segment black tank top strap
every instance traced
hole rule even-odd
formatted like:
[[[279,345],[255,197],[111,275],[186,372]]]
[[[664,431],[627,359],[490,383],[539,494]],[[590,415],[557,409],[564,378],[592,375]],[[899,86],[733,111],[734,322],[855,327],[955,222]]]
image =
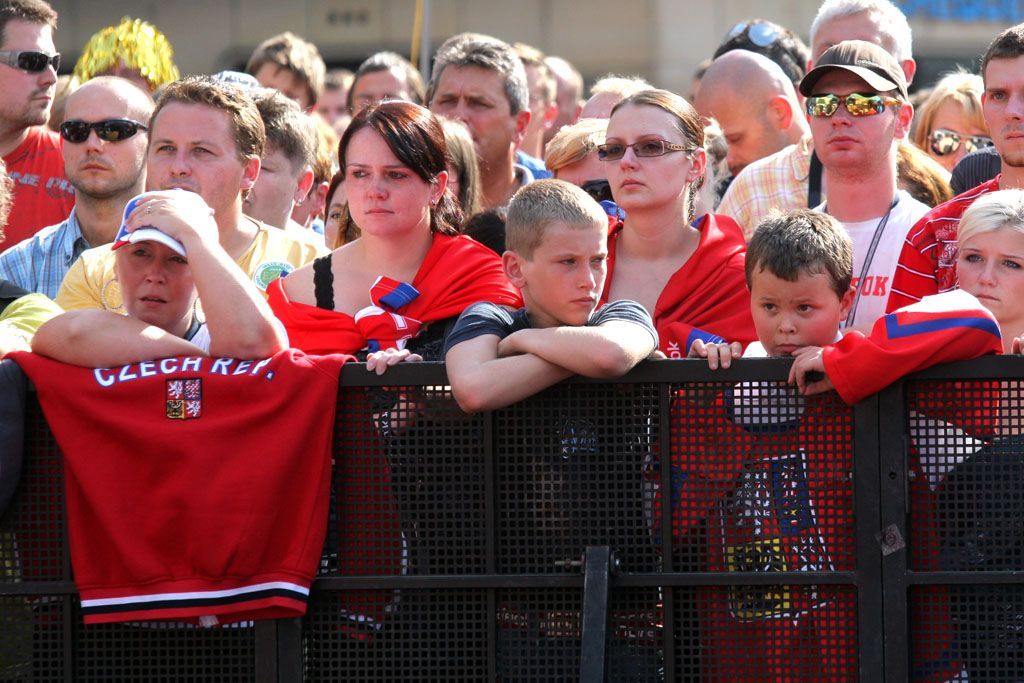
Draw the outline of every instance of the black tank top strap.
[[[313,265],[315,296],[317,307],[328,310],[334,310],[333,286],[333,273],[331,269],[331,253],[314,260]]]

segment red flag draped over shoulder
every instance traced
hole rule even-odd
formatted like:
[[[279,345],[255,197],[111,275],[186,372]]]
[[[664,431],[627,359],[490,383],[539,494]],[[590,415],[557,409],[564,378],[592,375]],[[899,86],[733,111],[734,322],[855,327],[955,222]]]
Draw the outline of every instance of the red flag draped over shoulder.
[[[741,229],[731,218],[707,213],[696,225],[701,234],[700,242],[695,252],[669,279],[658,299],[652,316],[659,335],[659,348],[671,357],[684,357],[693,341],[698,338],[707,341],[739,341],[745,346],[756,339],[750,308],[750,299],[745,280],[745,262],[746,248]],[[609,234],[608,273],[601,303],[607,302],[613,278],[617,240],[622,230],[621,225]]]
[[[412,284],[420,295],[398,310],[402,316],[424,324],[458,315],[468,306],[479,301],[486,301],[518,308],[522,306],[521,295],[506,279],[499,256],[468,237],[435,235],[432,244]],[[268,289],[270,304],[275,314],[286,327],[292,345],[309,353],[352,353],[367,347],[369,340],[354,316],[288,300],[281,282],[274,282]]]

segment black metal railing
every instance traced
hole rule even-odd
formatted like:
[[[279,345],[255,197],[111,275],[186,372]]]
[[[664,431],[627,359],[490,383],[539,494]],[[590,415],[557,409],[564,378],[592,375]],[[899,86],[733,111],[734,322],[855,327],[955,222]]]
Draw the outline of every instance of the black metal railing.
[[[784,387],[787,360],[740,361],[727,371],[711,372],[696,362],[651,362],[614,381],[572,380],[503,410],[466,417],[452,401],[442,364],[400,365],[381,378],[354,364],[343,368],[336,419],[334,484],[327,540],[306,617],[211,630],[171,624],[82,625],[68,558],[60,453],[30,391],[24,463],[15,500],[0,521],[0,681],[80,680],[349,681],[439,680],[727,681],[738,680],[1018,680],[1024,678],[1024,441],[1024,364],[1019,357],[991,357],[929,370],[848,408],[834,394],[804,399]]]

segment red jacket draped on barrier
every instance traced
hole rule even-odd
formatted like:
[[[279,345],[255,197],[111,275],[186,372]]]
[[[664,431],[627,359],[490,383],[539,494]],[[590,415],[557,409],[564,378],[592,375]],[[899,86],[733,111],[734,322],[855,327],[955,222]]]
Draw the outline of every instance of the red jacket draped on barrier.
[[[345,355],[313,357],[288,349],[260,362],[202,357],[170,358],[127,365],[116,369],[92,369],[70,366],[22,351],[10,354],[35,383],[42,408],[64,455],[65,483],[72,564],[86,624],[161,619],[212,624],[304,615],[309,588],[319,564],[325,534],[330,490],[331,437],[338,377]]]

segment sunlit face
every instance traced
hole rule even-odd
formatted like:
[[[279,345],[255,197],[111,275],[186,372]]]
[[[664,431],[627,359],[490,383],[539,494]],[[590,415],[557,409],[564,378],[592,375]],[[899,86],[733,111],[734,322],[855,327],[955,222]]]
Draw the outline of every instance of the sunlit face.
[[[353,116],[370,105],[386,100],[411,100],[411,95],[408,85],[396,68],[365,73],[354,82],[352,88],[352,112]]]
[[[0,117],[0,128],[13,130],[47,123],[54,96],[57,79],[57,73],[50,64],[42,72],[31,73],[6,64],[0,64]],[[17,19],[9,20],[3,30],[3,42],[0,49],[12,51],[37,51],[52,55],[56,52],[50,27],[46,25]]]
[[[363,127],[352,136],[345,154],[345,189],[352,218],[363,234],[383,238],[394,238],[430,230],[430,204],[439,200],[446,186],[447,172],[442,172],[429,184],[398,159],[382,137],[371,128]]]
[[[546,227],[541,243],[534,251],[530,260],[508,251],[503,257],[510,281],[521,289],[531,321],[535,327],[578,326],[586,324],[596,307],[603,288],[607,270],[607,230],[605,226],[597,225],[580,227],[556,223]]]
[[[438,80],[430,106],[431,110],[437,114],[463,122],[469,130],[478,156],[482,173],[497,172],[510,164],[514,154],[514,145],[521,141],[529,118],[529,112],[512,115],[509,101],[505,93],[503,79],[498,72],[475,66],[448,66],[442,72]]]
[[[841,323],[848,315],[854,296],[852,289],[840,298],[834,290],[830,276],[824,272],[803,272],[792,282],[780,278],[768,271],[755,269],[751,281],[751,310],[758,338],[769,356],[790,356],[803,347],[827,345],[835,341]]]
[[[308,110],[312,104],[312,95],[304,80],[291,71],[277,64],[271,63],[265,63],[252,75],[263,87],[275,89],[296,102],[304,110]]]
[[[142,241],[137,243],[124,245],[115,251],[115,271],[120,287],[125,308],[129,316],[160,328],[176,336],[184,336],[191,322],[192,306],[196,295],[191,271],[187,259],[161,243],[153,241]]]
[[[225,111],[204,105],[179,102],[172,102],[162,108],[153,122],[150,132],[151,141],[147,158],[147,190],[162,190],[178,188],[193,191],[200,195],[218,216],[228,215],[235,208],[242,190],[250,189],[259,171],[259,161],[255,159],[244,162],[240,159],[233,133],[230,116]]]
[[[710,86],[701,90],[694,102],[694,106],[702,116],[715,118],[718,122],[728,145],[726,160],[730,173],[734,176],[752,162],[777,152],[788,144],[785,133],[773,125],[765,112],[766,102],[745,96],[731,88]]]
[[[991,136],[1004,164],[1013,167],[1024,167],[1024,55],[1010,59],[992,59],[986,66],[984,75],[985,91],[983,98],[983,112]]]
[[[669,152],[662,156],[638,158],[631,147],[627,147],[624,156],[619,160],[603,162],[615,202],[628,213],[632,210],[648,210],[673,206],[683,213],[690,186],[703,174],[706,157],[701,153]],[[692,146],[684,137],[677,124],[677,119],[665,110],[651,105],[627,105],[616,110],[609,121],[605,144],[631,145],[640,141],[658,139],[671,143]]]
[[[118,141],[102,141],[93,129],[85,141],[79,143],[63,142],[63,155],[66,175],[77,191],[89,197],[101,199],[114,197],[122,193],[138,194],[146,156],[147,134],[143,129],[130,138]],[[147,117],[137,115],[117,90],[98,83],[88,83],[68,97],[64,121],[78,120],[93,123],[110,119],[130,119],[146,124]]]
[[[348,114],[348,109],[346,99],[348,93],[344,90],[339,88],[331,90],[325,90],[317,102],[316,107],[316,111],[329,125],[333,126],[338,119]]]
[[[948,98],[936,109],[929,132],[939,129],[944,129],[958,134],[963,138],[973,136],[988,136],[988,130],[972,124],[962,106],[954,100]],[[962,142],[955,151],[945,155],[936,154],[932,149],[927,137],[924,144],[925,151],[943,166],[946,170],[951,171],[967,152],[966,145]]]
[[[868,174],[881,163],[889,163],[895,140],[906,136],[909,114],[905,124],[899,110],[893,105],[886,106],[885,111],[874,115],[854,117],[848,111],[842,102],[831,117],[820,117],[808,116],[815,151],[826,168],[836,170],[861,171]],[[879,94],[855,74],[836,68],[822,76],[814,86],[813,95],[834,94],[841,98],[852,93],[867,95]]]
[[[258,177],[243,202],[243,209],[246,214],[269,225],[280,228],[285,227],[299,192],[298,182],[303,169],[295,171],[292,163],[280,149],[267,145]]]
[[[1024,233],[1010,227],[1005,226],[995,230],[976,233],[959,244],[957,267],[960,287],[976,297],[995,317],[1004,333],[1018,336],[1024,333]]]

